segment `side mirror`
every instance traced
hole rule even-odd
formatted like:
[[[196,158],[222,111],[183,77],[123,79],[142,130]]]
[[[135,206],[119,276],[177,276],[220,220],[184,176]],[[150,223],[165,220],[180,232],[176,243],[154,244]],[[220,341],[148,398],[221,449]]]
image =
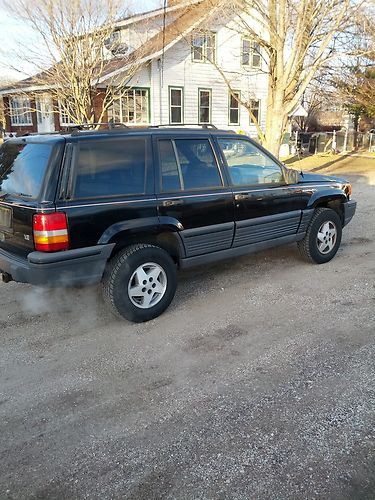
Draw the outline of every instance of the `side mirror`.
[[[285,171],[285,179],[287,184],[296,184],[300,182],[301,180],[301,172],[293,169],[284,165]]]

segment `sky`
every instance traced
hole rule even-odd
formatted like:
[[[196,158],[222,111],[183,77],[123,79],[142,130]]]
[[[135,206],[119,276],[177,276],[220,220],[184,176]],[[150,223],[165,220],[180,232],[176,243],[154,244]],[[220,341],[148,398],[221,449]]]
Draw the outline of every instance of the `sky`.
[[[15,61],[14,56],[20,39],[24,45],[36,45],[35,35],[29,26],[8,13],[5,8],[3,0],[0,0],[0,31],[1,35],[0,46],[0,83],[9,80],[18,80],[29,76],[33,71],[34,67],[31,62],[24,61],[20,62]],[[148,11],[157,8],[162,4],[162,0],[133,0],[130,2],[126,2],[131,4],[131,9],[136,12]],[[15,69],[11,68],[15,65]]]

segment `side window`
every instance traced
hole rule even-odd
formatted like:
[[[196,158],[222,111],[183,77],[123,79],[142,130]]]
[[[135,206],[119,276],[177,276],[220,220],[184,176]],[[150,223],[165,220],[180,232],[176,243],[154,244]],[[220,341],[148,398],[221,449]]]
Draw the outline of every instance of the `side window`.
[[[222,187],[222,181],[210,142],[206,139],[178,139],[174,141],[168,140],[163,140],[159,141],[159,148],[162,182],[162,190],[165,192],[176,190],[187,190],[218,187]]]
[[[233,185],[240,186],[262,184],[270,184],[274,183],[281,184],[284,182],[283,173],[281,167],[269,157],[249,141],[242,139],[230,139],[220,138],[219,143],[227,162],[231,181]]]
[[[146,143],[144,138],[129,138],[83,141],[79,143],[78,158],[76,163],[74,189],[74,198],[86,198],[136,194],[144,194],[145,188]]]

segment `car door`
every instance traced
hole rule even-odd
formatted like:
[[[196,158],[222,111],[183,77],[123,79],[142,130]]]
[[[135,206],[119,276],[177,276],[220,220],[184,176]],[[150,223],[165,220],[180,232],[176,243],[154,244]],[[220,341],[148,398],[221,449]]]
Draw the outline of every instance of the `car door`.
[[[191,257],[230,248],[233,240],[234,228],[233,197],[219,167],[211,139],[209,135],[193,135],[189,136],[185,134],[181,135],[154,137],[155,163],[159,166],[157,176],[158,182],[158,211],[161,224],[171,224],[178,228],[185,248],[186,257]]]
[[[71,249],[107,242],[122,231],[127,233],[142,229],[158,230],[158,219],[154,189],[154,172],[151,157],[151,137],[146,134],[97,134],[87,136],[83,134],[75,136],[73,141],[67,145],[64,169],[60,192],[56,204],[57,210],[67,212],[69,228],[70,244]]]
[[[233,244],[234,247],[262,242],[292,235],[297,233],[301,218],[302,206],[301,188],[297,185],[287,185],[284,176],[284,171],[280,164],[252,141],[244,137],[228,137],[221,136],[217,140],[233,192],[235,216],[235,232]]]

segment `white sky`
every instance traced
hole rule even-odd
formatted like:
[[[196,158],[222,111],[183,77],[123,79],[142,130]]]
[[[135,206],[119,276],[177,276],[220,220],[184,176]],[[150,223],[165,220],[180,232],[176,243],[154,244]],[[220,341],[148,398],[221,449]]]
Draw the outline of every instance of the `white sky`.
[[[25,44],[35,45],[36,41],[32,30],[24,23],[11,16],[6,10],[4,6],[3,0],[0,0],[0,32],[1,36],[0,43],[0,82],[9,79],[16,80],[27,77],[34,68],[32,64],[28,64],[27,61],[20,63],[14,62],[14,52],[18,42],[20,39]],[[160,7],[162,0],[133,0],[126,5],[131,4],[131,10],[137,12],[148,11]],[[17,72],[9,66],[16,66]]]

